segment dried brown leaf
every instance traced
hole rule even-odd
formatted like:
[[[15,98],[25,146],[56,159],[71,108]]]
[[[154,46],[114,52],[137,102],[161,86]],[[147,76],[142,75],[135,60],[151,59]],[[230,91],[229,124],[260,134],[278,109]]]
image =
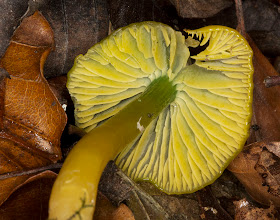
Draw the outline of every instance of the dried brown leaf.
[[[60,138],[67,120],[66,115],[44,77],[42,71],[44,63],[48,55],[54,46],[53,33],[51,27],[45,19],[40,13],[36,12],[35,14],[23,20],[23,21],[14,34],[4,56],[0,59],[0,67],[9,73],[10,77],[3,79],[0,83],[0,165],[0,174],[4,174],[9,172],[25,170],[44,166],[57,161],[61,158],[60,143]],[[15,189],[30,177],[30,175],[25,175],[1,180],[0,185],[1,194],[0,197],[0,205],[4,202]]]
[[[264,142],[257,142],[246,147],[233,161],[228,168],[240,181],[245,187],[248,193],[258,202],[263,204],[268,205],[273,202],[275,206],[280,207],[280,165],[280,142],[272,142],[268,143]]]
[[[49,171],[45,171],[30,178],[17,187],[15,191],[11,195],[8,200],[3,203],[0,208],[0,219],[7,220],[22,219],[20,220],[41,219],[46,219],[48,215],[48,203],[51,190],[55,179],[57,175],[53,172]]]
[[[278,75],[278,74],[271,64],[258,48],[250,37],[247,38],[254,52],[253,64],[254,66],[254,80],[253,103],[253,113],[251,122],[252,126],[250,136],[247,141],[247,144],[253,143],[259,141],[280,141],[280,87],[278,86],[267,88],[264,83],[265,78],[269,76],[274,76]]]

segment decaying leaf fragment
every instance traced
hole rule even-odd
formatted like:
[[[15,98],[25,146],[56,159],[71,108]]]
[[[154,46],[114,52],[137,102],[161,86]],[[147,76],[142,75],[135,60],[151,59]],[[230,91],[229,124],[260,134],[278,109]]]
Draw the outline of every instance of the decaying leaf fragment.
[[[14,33],[9,46],[0,61],[0,67],[9,73],[10,78],[3,79],[0,83],[0,174],[4,174],[8,172],[26,170],[47,165],[55,162],[61,158],[60,145],[60,138],[66,122],[66,115],[55,96],[49,87],[43,75],[43,69],[44,63],[48,55],[54,46],[53,32],[48,23],[40,13],[38,12],[24,20]],[[14,189],[28,179],[29,176],[18,176],[0,181],[0,205],[5,201]]]
[[[219,201],[214,195],[212,191],[210,186],[208,186],[199,191],[195,192],[199,202],[201,212],[200,217],[202,219],[225,220],[223,219],[232,220],[231,216],[224,210]]]
[[[275,206],[280,207],[280,165],[280,142],[257,142],[247,146],[233,161],[228,168],[240,181],[245,187],[248,193],[257,201],[263,204],[268,205],[272,202]]]

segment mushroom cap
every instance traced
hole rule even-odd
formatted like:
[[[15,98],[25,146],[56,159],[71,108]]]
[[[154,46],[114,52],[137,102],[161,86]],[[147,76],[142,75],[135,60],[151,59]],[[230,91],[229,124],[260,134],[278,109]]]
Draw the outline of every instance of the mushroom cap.
[[[191,193],[215,181],[234,157],[240,152],[247,138],[251,116],[252,91],[253,87],[252,80],[253,69],[252,62],[252,50],[246,41],[236,30],[221,26],[210,26],[195,30],[186,30],[192,39],[197,38],[199,46],[207,45],[206,49],[198,54],[191,57],[195,61],[192,65],[187,64],[190,59],[190,53],[184,35],[161,23],[153,22],[140,22],[119,29],[99,43],[95,45],[84,55],[77,56],[73,67],[68,74],[67,86],[74,102],[76,125],[88,132],[117,113],[129,103],[138,98],[152,81],[162,76],[168,76],[177,91],[175,100],[161,112],[159,116],[149,124],[140,137],[124,149],[116,158],[117,165],[129,176],[135,180],[147,180],[153,183],[160,189],[169,194]]]

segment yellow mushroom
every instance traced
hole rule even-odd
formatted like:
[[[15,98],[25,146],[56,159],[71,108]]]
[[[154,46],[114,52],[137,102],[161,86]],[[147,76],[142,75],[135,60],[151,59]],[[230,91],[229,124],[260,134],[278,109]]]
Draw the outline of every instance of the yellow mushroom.
[[[114,159],[119,167],[130,177],[136,181],[147,180],[153,183],[161,190],[168,194],[192,193],[215,181],[234,157],[240,152],[248,136],[248,129],[251,116],[252,88],[252,50],[246,41],[236,30],[221,26],[210,26],[195,30],[185,30],[191,37],[199,40],[201,46],[208,43],[206,49],[200,53],[190,57],[196,61],[191,65],[187,65],[190,56],[188,47],[182,34],[163,24],[155,22],[141,22],[121,28],[93,47],[83,56],[78,56],[73,67],[69,72],[67,86],[75,105],[76,125],[88,132],[77,144],[67,157],[54,185],[50,200],[49,219],[92,219],[99,179],[108,161]]]

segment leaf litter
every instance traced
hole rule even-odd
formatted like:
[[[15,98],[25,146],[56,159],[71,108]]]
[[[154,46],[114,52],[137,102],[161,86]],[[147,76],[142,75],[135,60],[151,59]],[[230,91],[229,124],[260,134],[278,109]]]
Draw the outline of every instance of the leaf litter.
[[[279,197],[277,193],[279,185],[279,179],[277,171],[279,160],[278,150],[279,146],[280,131],[279,112],[279,86],[275,86],[270,88],[266,88],[263,82],[268,76],[277,76],[278,74],[263,54],[258,50],[253,41],[249,39],[251,46],[255,53],[254,63],[255,73],[255,86],[253,106],[253,115],[251,127],[251,134],[247,142],[249,144],[230,166],[229,168],[238,178],[252,197],[257,201],[270,206],[267,212],[265,208],[259,208],[257,204],[249,198],[242,200],[246,195],[243,193],[237,194],[227,186],[223,189],[219,186],[224,186],[228,184],[242,191],[242,186],[239,186],[237,181],[233,181],[234,177],[227,172],[209,188],[221,188],[220,192],[214,191],[213,196],[224,209],[227,212],[236,219],[242,219],[245,215],[240,215],[241,211],[255,217],[254,212],[264,211],[270,220],[277,215],[277,209]],[[115,180],[102,177],[100,190],[117,206],[125,202],[133,212],[135,219],[141,219],[144,215],[148,219],[157,215],[162,217],[162,219],[183,219],[194,216],[202,218],[211,219],[208,214],[215,214],[219,208],[203,204],[206,200],[197,199],[200,195],[167,196],[161,193],[148,184],[130,182],[121,171],[117,171],[113,169],[106,169],[103,175],[112,175],[117,173],[120,177]],[[39,166],[43,166],[53,162],[49,155],[50,151],[42,153],[36,149],[36,165],[30,162],[25,168],[29,169]],[[6,199],[13,192],[18,192],[16,186],[20,186],[28,179],[26,177],[15,183],[6,196]],[[228,208],[223,202],[227,193],[227,203],[231,199],[231,204],[237,204],[233,214]],[[7,161],[10,167],[4,172],[9,172],[18,170]],[[181,19],[176,20],[172,19],[172,25],[176,25],[181,26]],[[114,28],[116,26],[114,21],[119,22],[118,25],[124,25],[119,21],[126,22],[128,21],[111,19]],[[1,74],[5,77],[9,74],[13,80],[13,75],[8,71]],[[65,93],[60,98],[61,103],[65,102]],[[29,158],[34,158],[33,154],[23,153]],[[205,196],[211,198],[211,193],[206,190]],[[63,65],[59,64],[61,66],[56,70],[66,70]],[[261,198],[257,197],[255,189],[262,195]],[[42,0],[41,9],[47,10]],[[117,16],[123,16],[130,11],[128,10],[120,15],[114,14]],[[64,38],[57,38],[59,43],[63,43]],[[167,13],[168,19],[172,18],[172,13]],[[223,183],[225,175],[230,177]],[[250,209],[243,209],[243,208],[250,205]],[[111,6],[115,1],[109,1]],[[158,4],[157,11],[162,5]],[[40,163],[37,157],[42,158]],[[60,90],[56,95],[62,94]],[[1,111],[1,119],[4,111]],[[254,184],[248,184],[255,180]],[[58,26],[54,25],[56,31]],[[47,20],[52,20],[50,16]],[[271,201],[275,202],[271,206]],[[120,184],[124,182],[128,182],[125,184]],[[54,151],[59,154],[58,150]],[[2,205],[5,207],[6,202]],[[183,208],[186,209],[184,214]],[[32,4],[31,0],[28,4]],[[42,46],[50,46],[50,44]],[[52,68],[50,64],[48,68]],[[247,178],[247,186],[245,181]],[[140,210],[138,214],[136,210]]]

